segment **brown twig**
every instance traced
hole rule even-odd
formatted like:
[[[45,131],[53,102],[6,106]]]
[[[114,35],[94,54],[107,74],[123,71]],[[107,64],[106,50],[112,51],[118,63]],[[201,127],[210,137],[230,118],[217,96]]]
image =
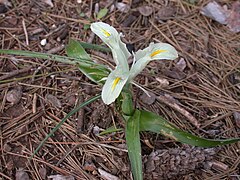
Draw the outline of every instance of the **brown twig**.
[[[76,128],[77,132],[78,133],[82,132],[84,121],[84,117],[85,111],[84,113],[84,108],[81,108],[78,112],[77,120],[77,124]],[[78,100],[78,104],[80,104],[84,102],[83,96],[81,95],[80,95]]]
[[[167,94],[163,95],[161,95],[157,97],[158,100],[162,102],[176,110],[188,119],[195,127],[199,128],[200,126],[200,125],[195,117],[193,116],[187,111],[183,108],[178,105],[180,104],[175,102],[177,101],[171,96]]]
[[[7,79],[16,75],[30,71],[32,67],[30,66],[31,67],[22,68],[24,69],[17,70],[10,72],[7,74],[0,77],[0,81],[1,80]]]

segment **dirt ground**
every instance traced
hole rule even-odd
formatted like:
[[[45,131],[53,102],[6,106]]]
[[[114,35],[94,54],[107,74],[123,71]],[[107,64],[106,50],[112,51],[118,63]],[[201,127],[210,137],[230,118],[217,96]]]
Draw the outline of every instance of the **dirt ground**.
[[[110,11],[101,20],[113,26],[124,34],[123,41],[136,50],[146,48],[150,42],[166,42],[172,44],[179,53],[179,58],[173,61],[155,61],[150,63],[141,74],[137,76],[136,82],[142,86],[152,94],[152,98],[146,97],[140,88],[134,87],[134,98],[136,107],[153,111],[161,115],[181,129],[202,137],[213,139],[223,138],[235,138],[240,137],[240,34],[232,32],[228,27],[202,15],[199,10],[210,1],[146,0],[124,0],[119,4],[114,1],[76,0],[30,0],[24,1],[20,0],[10,1],[4,0],[0,6],[0,29],[1,49],[15,49],[66,55],[64,48],[70,38],[85,42],[103,44],[89,29],[89,24],[96,21],[99,10],[105,7]],[[32,161],[27,161],[34,150],[44,138],[74,107],[101,92],[101,87],[91,82],[74,66],[47,60],[9,55],[0,55],[0,179],[85,179],[132,179],[125,140],[124,131],[99,136],[98,133],[112,126],[119,128],[124,128],[124,123],[113,105],[107,106],[99,99],[70,117],[39,151]],[[240,143],[215,148],[198,148],[187,146],[163,136],[151,133],[141,133],[141,139],[145,179],[192,179],[196,180],[209,179],[240,179]],[[112,64],[111,54],[89,50],[93,59],[99,63]],[[234,2],[225,0],[220,3],[230,9]],[[196,127],[193,122],[198,123],[200,127]],[[122,5],[126,9],[118,8]]]

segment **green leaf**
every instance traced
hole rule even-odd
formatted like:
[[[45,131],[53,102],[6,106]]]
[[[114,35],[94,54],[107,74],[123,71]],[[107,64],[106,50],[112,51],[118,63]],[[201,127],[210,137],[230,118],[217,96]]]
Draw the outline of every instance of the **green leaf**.
[[[128,116],[132,116],[134,112],[135,109],[134,108],[132,97],[131,85],[130,84],[126,84],[121,93],[122,98],[121,101],[122,102],[121,107],[123,115]]]
[[[98,20],[102,18],[107,15],[108,11],[108,9],[106,8],[101,9],[98,13],[97,16],[97,18]]]
[[[81,45],[79,42],[74,40],[70,39],[70,41],[66,48],[68,56],[71,57],[78,59],[85,59],[89,61],[91,61],[91,58]]]
[[[238,141],[240,141],[240,138],[235,139],[217,140],[212,140],[198,137],[187,132],[181,130],[170,123],[160,116],[155,114],[151,112],[145,111],[141,110],[143,111],[140,111],[141,115],[140,116],[140,131],[149,131],[157,133],[161,133],[163,135],[180,142],[195,146],[206,147],[212,147],[234,143]]]
[[[83,42],[79,42],[82,46],[84,49],[92,49],[105,52],[111,52],[111,49],[100,45],[94,44]]]
[[[128,149],[128,155],[131,163],[131,167],[133,175],[135,180],[141,180],[143,179],[142,174],[142,168],[141,149],[140,139],[139,130],[139,125],[140,111],[138,110],[136,110],[134,114],[127,120],[126,129],[126,141]]]
[[[103,82],[101,80],[106,77],[107,77],[110,71],[104,66],[93,62],[90,57],[79,42],[74,40],[70,40],[70,41],[67,47],[66,46],[66,51],[69,57],[75,58],[78,59],[86,59],[88,60],[84,63],[79,63],[78,66],[81,72],[85,75],[91,80],[96,83],[100,83],[101,85]]]
[[[90,25],[88,24],[84,24],[83,28],[84,30],[88,30],[90,27]]]
[[[80,59],[76,60],[76,59],[64,56],[55,55],[51,54],[35,52],[19,50],[12,50],[0,49],[0,54],[16,55],[28,57],[37,58],[45,59],[60,62],[70,64],[77,64],[77,60],[79,62],[85,62],[85,61],[83,58],[82,60]],[[1,57],[0,61],[2,59]]]

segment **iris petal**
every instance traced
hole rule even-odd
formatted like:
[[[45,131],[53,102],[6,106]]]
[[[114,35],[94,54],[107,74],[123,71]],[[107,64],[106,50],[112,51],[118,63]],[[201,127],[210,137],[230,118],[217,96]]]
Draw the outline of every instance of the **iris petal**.
[[[132,67],[130,71],[129,81],[132,81],[135,76],[141,72],[150,61],[160,59],[158,60],[164,59],[173,60],[177,58],[178,56],[177,52],[174,47],[169,44],[165,43],[155,43],[157,44],[151,43],[148,47],[142,50],[137,51],[135,55],[134,55],[136,59],[136,62]]]
[[[121,68],[117,67],[114,71],[111,72],[106,81],[103,87],[102,92],[102,99],[105,104],[110,104],[116,100],[116,99],[120,94],[122,90],[128,79],[128,73],[122,74],[121,72]]]

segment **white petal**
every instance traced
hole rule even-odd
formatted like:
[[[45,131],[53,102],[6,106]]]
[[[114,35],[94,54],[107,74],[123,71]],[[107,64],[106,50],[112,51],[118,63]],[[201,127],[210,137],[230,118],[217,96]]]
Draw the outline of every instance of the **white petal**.
[[[173,60],[177,58],[178,56],[177,52],[174,47],[169,44],[165,43],[156,43],[158,44],[151,43],[148,47],[143,50],[141,50],[137,51],[135,55],[134,55],[136,59],[136,62],[132,67],[130,71],[129,81],[131,81],[136,75],[140,73],[151,60],[155,60],[160,59],[158,60],[164,59]]]
[[[150,56],[151,60],[160,59],[174,60],[175,59],[178,57],[178,54],[176,50],[172,45],[165,43],[155,43],[157,44],[151,43],[149,47],[149,52],[148,56]],[[156,51],[161,51],[152,57],[151,56],[154,52],[158,52]]]
[[[119,33],[116,31],[117,30],[108,24],[101,22],[94,22],[96,23],[92,23],[90,27],[93,32],[102,39],[102,41],[108,45],[111,49],[114,48],[115,45],[118,44],[119,38],[120,40],[120,36]]]
[[[103,42],[107,44],[112,51],[113,57],[117,66],[120,65],[125,69],[129,70],[127,60],[130,56],[131,55],[128,51],[126,47],[126,44],[123,43],[120,38],[121,36],[122,35],[118,33],[115,28],[105,23],[101,22],[91,23],[91,30],[98,36],[103,40]]]
[[[104,103],[108,105],[115,101],[116,99],[120,94],[122,90],[128,79],[129,72],[124,74],[121,72],[121,68],[116,68],[115,70],[111,72],[107,79],[107,80],[104,85],[102,91],[102,99]]]

